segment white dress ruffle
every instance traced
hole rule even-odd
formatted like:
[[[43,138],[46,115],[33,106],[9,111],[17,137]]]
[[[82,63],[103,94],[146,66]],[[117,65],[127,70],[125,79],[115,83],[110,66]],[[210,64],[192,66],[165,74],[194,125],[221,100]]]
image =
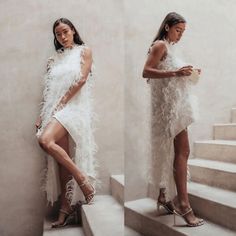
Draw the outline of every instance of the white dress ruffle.
[[[173,171],[175,171],[173,167],[174,157],[174,139],[177,134],[188,127],[191,123],[195,121],[197,116],[197,98],[191,94],[191,87],[193,83],[190,77],[170,77],[172,78],[156,79],[151,79],[150,82],[151,86],[152,118],[152,159],[150,165],[149,180],[154,187],[154,189],[165,188],[167,189],[166,196],[167,200],[171,200],[176,194],[175,184],[174,180]],[[187,64],[177,58],[174,49],[174,45],[169,44],[167,41],[164,41],[167,48],[167,54],[164,60],[159,63],[158,69],[168,71],[175,70],[187,65]]]
[[[91,183],[95,186],[96,174],[96,164],[94,156],[97,149],[94,139],[93,133],[94,131],[93,123],[95,116],[92,105],[92,98],[91,91],[93,80],[92,82],[91,72],[86,82],[83,86],[69,101],[63,108],[59,108],[53,115],[53,112],[60,100],[70,88],[73,85],[82,78],[81,67],[84,63],[83,58],[84,50],[86,49],[86,45],[76,45],[71,49],[59,50],[53,57],[49,59],[48,70],[44,78],[44,86],[43,96],[44,100],[41,111],[42,125],[37,134],[37,138],[41,135],[48,123],[54,118],[58,120],[69,133],[71,151],[70,149],[70,156],[79,169],[87,175]],[[47,167],[45,171],[44,183],[42,187],[46,193],[48,202],[52,204],[57,200],[61,192],[60,182],[58,168],[58,164],[54,158],[47,154]],[[71,180],[66,184],[67,190],[66,197],[67,197],[71,205],[84,200],[84,196],[74,178],[71,175]]]

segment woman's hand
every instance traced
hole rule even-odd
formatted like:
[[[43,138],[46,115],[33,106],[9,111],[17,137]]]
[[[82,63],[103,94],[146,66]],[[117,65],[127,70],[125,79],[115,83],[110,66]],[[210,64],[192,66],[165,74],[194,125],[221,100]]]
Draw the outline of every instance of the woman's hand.
[[[200,76],[201,72],[201,69],[198,68],[194,70],[198,70],[197,71]]]
[[[190,64],[189,66],[185,66],[179,69],[175,72],[176,76],[180,76],[178,77],[185,76],[190,76],[192,74],[193,68]]]
[[[37,121],[36,119],[35,128],[36,126],[36,131],[41,128],[42,122],[42,121],[41,117],[38,117]]]

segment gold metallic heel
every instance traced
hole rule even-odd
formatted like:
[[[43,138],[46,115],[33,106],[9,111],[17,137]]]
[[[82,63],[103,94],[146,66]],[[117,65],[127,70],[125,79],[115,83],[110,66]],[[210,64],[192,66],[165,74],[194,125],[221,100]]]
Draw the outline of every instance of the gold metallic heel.
[[[176,216],[175,211],[173,211],[174,215],[173,213],[174,221],[174,226],[176,226]]]
[[[160,205],[157,201],[157,213],[160,214]]]

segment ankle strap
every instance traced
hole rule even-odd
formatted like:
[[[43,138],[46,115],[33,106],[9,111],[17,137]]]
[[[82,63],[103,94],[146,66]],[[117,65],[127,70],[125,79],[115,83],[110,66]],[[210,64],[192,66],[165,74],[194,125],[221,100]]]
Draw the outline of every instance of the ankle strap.
[[[71,214],[67,211],[63,209],[58,210],[62,213],[63,213],[67,215]]]
[[[83,181],[80,185],[79,183],[79,187],[82,187],[89,183],[88,180]]]
[[[181,214],[181,216],[184,216],[192,211],[192,210],[191,206],[185,213]]]

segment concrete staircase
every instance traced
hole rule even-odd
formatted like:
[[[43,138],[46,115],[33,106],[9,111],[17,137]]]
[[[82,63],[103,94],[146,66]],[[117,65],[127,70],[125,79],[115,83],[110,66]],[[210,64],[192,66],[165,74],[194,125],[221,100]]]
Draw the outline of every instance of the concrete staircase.
[[[205,225],[196,228],[180,227],[186,224],[182,219],[178,217],[177,227],[173,225],[173,215],[165,215],[158,216],[156,210],[156,202],[150,198],[141,199],[125,203],[125,224],[144,235],[151,236],[170,236],[186,235],[193,236],[210,236],[214,235],[219,236],[236,236],[236,109],[232,109],[231,116],[231,123],[227,124],[215,124],[213,127],[213,140],[199,141],[194,143],[194,159],[189,160],[189,164],[191,176],[191,181],[188,185],[188,189],[191,203],[195,213],[205,219]]]
[[[141,235],[129,228],[124,226],[124,210],[123,206],[124,200],[124,175],[112,175],[110,179],[111,189],[111,195],[98,195],[95,200],[95,203],[91,205],[84,205],[82,208],[82,223],[84,232],[86,236],[124,236],[122,235],[129,236],[137,236]]]
[[[51,220],[46,220],[44,224],[44,231],[43,236],[76,236],[85,236],[85,235],[81,226],[68,226],[61,228],[55,229],[51,229]]]
[[[125,203],[125,224],[130,227],[141,233],[145,236],[214,236],[235,236],[236,233],[224,227],[218,225],[206,220],[204,225],[200,227],[193,228],[185,227],[186,223],[179,217],[175,218],[177,219],[176,226],[174,226],[173,219],[173,215],[167,215],[164,211],[158,216],[156,209],[156,201],[150,198],[146,198]]]
[[[137,234],[131,229],[124,229],[124,215],[123,204],[124,198],[123,194],[124,190],[124,175],[114,175],[110,177],[111,193],[113,195],[96,195],[94,204],[88,205],[82,205],[81,210],[82,225],[70,226],[64,228],[54,229],[50,229],[51,221],[45,221],[44,228],[44,236],[58,235],[83,236],[104,236],[109,235],[116,236],[120,236],[124,235],[124,232],[128,232],[130,236],[136,236]]]
[[[123,192],[122,194],[123,189],[120,185],[124,185],[124,176],[122,181],[122,175],[115,175],[110,177],[111,191],[112,195],[100,195],[96,196],[94,204],[90,205],[82,205],[82,223],[85,235],[88,236],[97,236],[112,235],[117,236],[124,235],[124,221],[123,206],[119,202],[123,202]]]
[[[116,236],[123,235],[124,230],[124,226],[123,221],[124,221],[123,214],[123,208],[112,196],[108,195],[101,195],[96,197],[95,203],[92,205],[84,205],[82,208],[82,223],[84,232],[86,236],[95,236],[112,235]]]

